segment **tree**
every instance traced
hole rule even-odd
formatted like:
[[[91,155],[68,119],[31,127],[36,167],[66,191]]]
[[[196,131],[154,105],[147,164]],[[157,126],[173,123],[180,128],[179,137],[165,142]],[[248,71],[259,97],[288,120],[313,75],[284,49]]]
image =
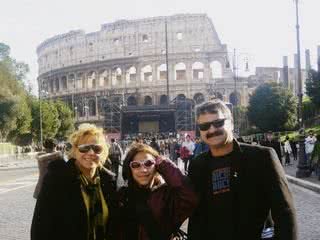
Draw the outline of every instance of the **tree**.
[[[68,135],[73,132],[74,128],[74,122],[73,113],[71,109],[65,103],[61,101],[56,101],[55,104],[55,106],[58,112],[58,117],[60,122],[60,126],[56,135],[56,138],[61,140],[65,140]]]
[[[13,141],[20,136],[29,132],[30,132],[31,122],[31,112],[30,108],[26,102],[27,92],[24,87],[23,81],[29,69],[28,65],[21,62],[17,63],[16,60],[10,57],[10,48],[7,44],[0,43],[0,113],[0,132],[2,140],[9,140]]]
[[[246,107],[237,105],[233,108],[234,120],[234,124],[239,130],[239,136],[244,135],[248,131],[249,127],[248,117],[247,112],[248,111]]]
[[[257,127],[262,131],[277,131],[288,130],[292,129],[296,126],[297,122],[297,100],[290,91],[276,84],[263,84],[257,88],[251,97],[249,101],[248,114],[249,121]]]
[[[39,101],[38,99],[34,98],[31,99],[32,113],[32,135],[34,140],[38,142],[40,142],[40,134],[41,136],[40,127],[40,103],[41,105],[41,111],[42,129],[42,133],[43,139],[48,138],[54,138],[56,135],[60,126],[59,115],[57,110],[53,102],[51,101],[43,100]]]
[[[318,72],[314,70],[310,70],[308,74],[308,78],[306,80],[306,90],[307,94],[310,98],[313,103],[319,108],[320,108],[320,72]]]

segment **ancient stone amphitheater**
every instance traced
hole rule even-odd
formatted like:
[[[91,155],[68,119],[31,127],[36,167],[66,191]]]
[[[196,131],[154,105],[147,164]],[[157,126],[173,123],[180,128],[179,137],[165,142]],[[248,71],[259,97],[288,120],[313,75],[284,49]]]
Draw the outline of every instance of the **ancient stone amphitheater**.
[[[111,23],[103,24],[99,32],[85,33],[82,29],[55,36],[41,43],[37,49],[39,69],[39,75],[38,79],[41,96],[51,99],[61,99],[69,104],[75,112],[77,123],[85,122],[92,122],[104,127],[108,132],[119,134],[152,131],[160,132],[177,131],[191,131],[194,127],[192,111],[194,105],[210,98],[217,97],[229,102],[237,96],[239,104],[246,104],[248,100],[247,79],[235,78],[229,62],[227,45],[222,44],[210,18],[204,14],[182,14],[165,17],[156,17],[133,20],[121,20]],[[235,95],[235,86],[237,90]]]

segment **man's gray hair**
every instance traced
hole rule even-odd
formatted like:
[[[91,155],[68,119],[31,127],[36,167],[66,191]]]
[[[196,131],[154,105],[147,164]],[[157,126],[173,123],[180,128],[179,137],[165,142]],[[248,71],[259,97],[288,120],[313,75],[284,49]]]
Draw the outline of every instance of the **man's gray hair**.
[[[200,115],[209,113],[213,114],[217,114],[219,111],[224,114],[225,117],[232,120],[232,115],[230,110],[226,104],[222,101],[218,99],[214,99],[216,100],[212,100],[208,101],[196,106],[196,118],[198,119]]]

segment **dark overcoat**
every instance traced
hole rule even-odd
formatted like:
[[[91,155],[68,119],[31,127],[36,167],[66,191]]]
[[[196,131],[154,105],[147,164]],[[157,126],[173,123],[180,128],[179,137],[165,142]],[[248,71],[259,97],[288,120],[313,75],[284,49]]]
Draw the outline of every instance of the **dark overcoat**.
[[[292,196],[290,192],[284,171],[279,161],[276,153],[272,148],[259,146],[255,146],[234,141],[234,151],[236,151],[237,159],[231,163],[231,185],[233,216],[234,225],[229,227],[233,234],[234,239],[257,240],[261,238],[261,233],[270,210],[274,222],[275,232],[275,239],[280,240],[297,240],[297,235],[296,214]],[[215,217],[213,212],[209,214],[209,202],[212,197],[209,186],[211,175],[211,161],[214,160],[210,152],[206,152],[201,154],[191,161],[189,169],[189,176],[194,184],[196,192],[199,194],[200,200],[198,207],[194,212],[193,216],[189,220],[188,232],[190,240],[200,240],[207,239],[210,228],[219,228],[219,226],[214,226],[210,225],[210,218]]]
[[[66,162],[62,159],[49,163],[48,172],[44,178],[41,190],[37,200],[34,212],[31,229],[31,240],[87,240],[88,232],[88,218],[80,187],[80,181],[79,174],[75,166],[74,158]],[[118,201],[116,193],[116,187],[113,174],[105,169],[100,170],[101,187],[109,210],[109,214],[106,235],[106,239],[115,239],[114,232],[116,228]]]

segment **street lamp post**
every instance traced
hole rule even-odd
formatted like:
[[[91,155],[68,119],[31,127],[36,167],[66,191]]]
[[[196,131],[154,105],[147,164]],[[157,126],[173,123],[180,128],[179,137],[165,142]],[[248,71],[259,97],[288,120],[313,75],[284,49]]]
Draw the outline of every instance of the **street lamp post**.
[[[42,91],[40,86],[39,91],[39,120],[40,136],[40,144],[42,149],[43,147],[43,127],[42,110],[42,96],[46,95],[47,94],[49,93],[43,90]]]
[[[297,52],[297,66],[298,88],[298,113],[299,135],[299,160],[297,168],[296,177],[301,178],[310,176],[310,171],[305,154],[305,132],[303,128],[302,102],[303,98],[302,84],[301,69],[301,65],[300,44],[300,34],[299,29],[300,31],[299,20],[299,10],[298,3],[299,5],[299,0],[294,0],[295,4],[296,16],[296,30]]]
[[[247,72],[249,71],[248,62],[248,54],[246,53],[236,53],[236,49],[234,49],[233,54],[232,68],[233,72],[234,88],[234,96],[233,103],[235,107],[240,103],[240,99],[238,99],[237,89],[238,73],[238,65],[237,56],[238,58],[242,55],[244,55],[246,56],[245,61],[245,71]],[[234,123],[234,130],[237,135],[241,134],[240,133],[240,123],[239,116],[237,116],[237,109],[234,109],[233,113]],[[230,68],[230,64],[228,63],[227,64]]]
[[[42,102],[41,97],[41,91],[39,91],[39,123],[40,127],[39,125],[40,129],[40,139],[41,151],[43,147],[43,138],[42,123],[42,107],[41,100]]]

